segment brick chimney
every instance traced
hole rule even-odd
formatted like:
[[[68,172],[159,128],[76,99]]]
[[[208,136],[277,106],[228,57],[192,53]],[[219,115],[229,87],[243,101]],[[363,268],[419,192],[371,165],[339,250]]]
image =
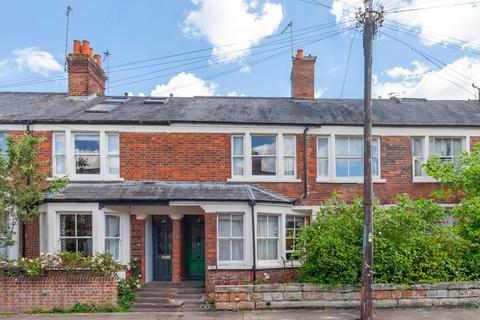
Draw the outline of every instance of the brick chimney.
[[[101,58],[99,54],[95,55],[93,48],[90,47],[89,41],[83,40],[81,44],[79,40],[74,40],[73,47],[73,52],[69,54],[67,61],[68,61],[68,95],[76,97],[96,95],[100,96],[104,95],[106,76],[101,67]]]
[[[310,55],[305,57],[302,49],[298,49],[295,57],[292,58],[291,85],[291,94],[293,99],[314,99],[314,68],[316,60],[316,57]]]

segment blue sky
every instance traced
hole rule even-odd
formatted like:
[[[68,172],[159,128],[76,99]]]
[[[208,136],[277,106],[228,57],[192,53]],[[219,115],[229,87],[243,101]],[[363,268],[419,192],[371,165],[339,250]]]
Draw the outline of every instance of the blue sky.
[[[289,21],[293,21],[294,40],[308,42],[353,26],[348,20],[352,17],[352,8],[360,6],[360,0],[170,0],[104,0],[100,1],[82,0],[47,0],[41,1],[13,0],[3,2],[0,26],[3,31],[0,46],[0,90],[66,92],[66,81],[62,78],[65,42],[65,8],[68,3],[72,6],[69,47],[70,52],[73,39],[87,39],[98,54],[108,49],[111,53],[110,94],[164,94],[172,91],[177,95],[216,95],[289,96],[291,62],[289,48],[289,34],[277,36]],[[404,97],[426,97],[432,99],[473,99],[475,91],[470,84],[475,81],[480,85],[480,4],[451,6],[468,1],[454,0],[414,0],[408,1],[380,0],[386,7],[386,25],[381,30],[425,53],[437,66],[405,45],[382,34],[375,39],[374,71],[375,77],[374,94],[386,97],[391,93]],[[303,47],[306,54],[317,55],[315,91],[319,97],[340,98],[349,49],[354,33],[354,29]],[[363,96],[363,58],[360,29],[355,36],[343,97],[358,98]],[[199,53],[119,67],[123,64],[214,47]],[[278,57],[256,64],[249,63],[278,53]],[[38,80],[42,82],[21,86],[8,86],[21,81],[33,82]],[[239,71],[212,78],[211,76],[233,68]],[[172,61],[209,56],[196,63],[182,66],[195,60]],[[311,2],[319,2],[334,8],[329,9]],[[415,9],[404,13],[395,11],[400,9]],[[272,41],[284,41],[274,45],[267,45]],[[320,26],[331,22],[323,31]],[[407,36],[408,31],[419,36]],[[136,69],[119,71],[128,67]]]

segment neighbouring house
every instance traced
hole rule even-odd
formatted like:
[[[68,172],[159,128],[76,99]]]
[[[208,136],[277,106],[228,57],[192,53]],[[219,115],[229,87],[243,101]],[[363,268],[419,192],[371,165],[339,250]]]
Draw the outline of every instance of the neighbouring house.
[[[295,235],[315,214],[321,202],[336,192],[349,199],[362,194],[363,150],[363,100],[331,99],[314,99],[314,73],[315,57],[307,56],[300,50],[292,60],[292,97],[156,97],[104,96],[106,78],[99,55],[94,55],[87,41],[76,41],[68,58],[68,93],[32,92],[0,92],[0,149],[5,150],[6,136],[16,136],[27,130],[46,138],[40,147],[39,160],[50,160],[50,166],[44,169],[53,177],[68,175],[71,183],[59,193],[48,195],[39,219],[22,226],[17,234],[18,245],[3,250],[10,257],[31,257],[60,250],[79,251],[89,254],[108,252],[121,263],[127,264],[134,258],[140,259],[144,282],[165,281],[204,280],[209,291],[217,284],[243,284],[268,273],[272,281],[283,276],[283,259],[287,259],[295,246]],[[420,164],[433,154],[448,162],[480,141],[480,103],[476,101],[430,101],[423,99],[374,99],[373,157],[374,191],[381,204],[391,204],[398,193],[406,193],[415,198],[429,196],[435,186],[434,181],[423,173]],[[289,263],[286,268],[296,268],[296,263]]]

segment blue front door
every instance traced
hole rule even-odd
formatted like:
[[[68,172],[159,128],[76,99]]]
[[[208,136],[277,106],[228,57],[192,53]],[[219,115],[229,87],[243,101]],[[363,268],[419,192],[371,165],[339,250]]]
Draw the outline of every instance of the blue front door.
[[[170,218],[167,216],[153,216],[153,271],[153,280],[158,281],[171,281],[172,273],[172,224]]]

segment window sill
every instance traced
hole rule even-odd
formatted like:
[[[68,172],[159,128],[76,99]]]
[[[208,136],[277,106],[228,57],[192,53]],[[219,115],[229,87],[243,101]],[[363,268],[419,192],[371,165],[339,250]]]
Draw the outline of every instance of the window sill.
[[[295,178],[271,178],[251,177],[234,177],[226,180],[228,181],[226,182],[256,182],[261,183],[259,182],[276,183],[299,183],[303,180]]]
[[[208,266],[208,270],[251,270],[252,268],[252,266],[240,265],[218,265],[216,266]]]
[[[332,179],[334,180],[328,179],[321,179],[317,178],[316,181],[318,183],[337,184],[363,184],[364,182],[363,178],[361,179]],[[383,184],[387,182],[386,179],[375,179],[374,177],[373,182],[375,184]]]
[[[70,177],[66,176],[69,178],[69,182],[124,182],[124,178],[118,178],[92,177],[87,177],[83,178],[77,177]],[[48,180],[46,181],[51,181],[54,179],[61,178],[63,177],[50,177],[46,179]]]
[[[438,181],[433,178],[429,177],[414,177],[412,181],[414,182],[412,183],[437,183]]]
[[[263,264],[261,263],[258,265],[256,269],[259,270],[277,269],[281,269],[285,268],[287,269],[292,268],[296,268],[300,266],[300,262],[296,261],[293,262],[293,267],[291,262],[286,263],[284,267],[283,262],[280,262],[280,261],[276,263],[267,263]]]

